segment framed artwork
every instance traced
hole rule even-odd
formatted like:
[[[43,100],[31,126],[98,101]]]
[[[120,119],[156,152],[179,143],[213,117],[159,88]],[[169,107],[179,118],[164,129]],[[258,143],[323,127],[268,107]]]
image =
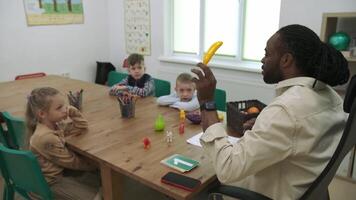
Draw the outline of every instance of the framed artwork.
[[[72,24],[84,24],[83,7],[82,0],[24,0],[24,4],[28,26],[47,25]]]
[[[151,43],[150,20],[150,4],[149,0],[125,0],[124,5],[124,15],[125,36],[126,52],[129,54],[134,53],[138,53],[144,55],[151,55]]]

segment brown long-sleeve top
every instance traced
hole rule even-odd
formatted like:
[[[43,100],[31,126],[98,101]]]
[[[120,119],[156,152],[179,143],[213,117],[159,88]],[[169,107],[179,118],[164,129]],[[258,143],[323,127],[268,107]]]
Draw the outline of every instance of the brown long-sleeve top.
[[[63,171],[66,167],[67,169],[80,170],[92,170],[96,167],[85,160],[79,155],[67,148],[66,143],[65,137],[73,135],[80,134],[87,132],[88,128],[88,122],[83,117],[81,113],[75,108],[69,105],[69,117],[72,121],[68,123],[65,123],[63,127],[59,130],[54,130],[50,129],[46,126],[40,123],[37,124],[36,129],[34,133],[30,139],[30,150],[34,153],[38,160],[46,180],[49,184],[53,184],[63,175]]]

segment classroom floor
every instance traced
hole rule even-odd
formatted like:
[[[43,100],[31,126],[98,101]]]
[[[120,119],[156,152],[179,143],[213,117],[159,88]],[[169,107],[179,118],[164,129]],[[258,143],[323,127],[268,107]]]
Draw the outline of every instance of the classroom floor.
[[[130,179],[124,180],[124,199],[133,199],[138,200],[142,199],[149,200],[170,200],[172,199],[150,188],[146,187],[139,183]],[[340,199],[347,200],[354,200],[356,193],[356,183],[352,183],[339,178],[334,178],[329,187],[330,197],[331,200],[336,200]],[[196,200],[204,200],[208,199],[207,192],[205,191],[193,199]],[[0,177],[0,198],[2,197],[3,189],[3,181]],[[18,196],[15,196],[15,200],[21,200],[22,198]]]
[[[124,179],[124,187],[123,191],[125,191],[124,196],[123,194],[124,199],[130,199],[139,200],[143,199],[148,200],[169,200],[173,199],[160,193],[150,188],[146,187],[138,182],[127,178],[128,179]],[[203,191],[203,192],[194,198],[193,200],[204,200],[208,199],[208,195],[207,192]],[[3,189],[3,180],[4,179],[0,178],[0,198],[2,197]],[[22,198],[18,196],[15,196],[15,200],[21,200]]]

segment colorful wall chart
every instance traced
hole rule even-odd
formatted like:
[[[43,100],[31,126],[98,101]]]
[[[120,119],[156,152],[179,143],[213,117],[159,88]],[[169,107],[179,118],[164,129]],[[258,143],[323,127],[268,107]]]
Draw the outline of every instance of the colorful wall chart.
[[[149,0],[125,0],[124,4],[125,26],[125,34],[126,52],[129,54],[134,53],[138,53],[144,55],[151,55],[151,43],[150,20],[150,4]]]

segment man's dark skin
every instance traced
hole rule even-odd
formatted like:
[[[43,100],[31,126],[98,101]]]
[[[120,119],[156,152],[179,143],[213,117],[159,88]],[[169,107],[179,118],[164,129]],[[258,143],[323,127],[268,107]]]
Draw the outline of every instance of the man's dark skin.
[[[264,57],[261,61],[263,65],[262,67],[263,73],[262,71],[264,82],[268,84],[274,84],[284,80],[296,77],[303,76],[303,74],[296,65],[296,62],[294,58],[291,53],[287,52],[281,43],[278,32],[268,40],[267,45],[265,51],[266,52]],[[202,63],[198,63],[197,66],[202,70],[196,69],[190,70],[199,77],[192,80],[196,83],[197,95],[200,105],[206,102],[214,100],[214,93],[216,86],[216,80],[210,68]],[[204,132],[210,126],[214,124],[219,122],[217,112],[213,111],[201,110],[202,120],[202,127]],[[251,129],[254,123],[254,119],[253,121],[247,121],[244,125],[245,130]]]

